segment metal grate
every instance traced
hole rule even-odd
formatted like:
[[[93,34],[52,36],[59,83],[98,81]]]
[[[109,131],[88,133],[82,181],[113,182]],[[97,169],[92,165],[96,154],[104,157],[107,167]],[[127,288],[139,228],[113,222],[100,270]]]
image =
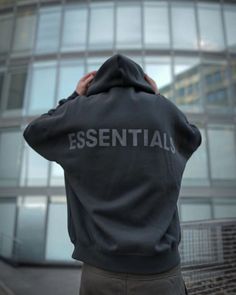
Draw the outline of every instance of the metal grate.
[[[211,220],[191,222],[181,222],[181,242],[179,247],[181,258],[181,269],[188,291],[189,295],[236,295],[236,219],[219,219],[215,220]]]

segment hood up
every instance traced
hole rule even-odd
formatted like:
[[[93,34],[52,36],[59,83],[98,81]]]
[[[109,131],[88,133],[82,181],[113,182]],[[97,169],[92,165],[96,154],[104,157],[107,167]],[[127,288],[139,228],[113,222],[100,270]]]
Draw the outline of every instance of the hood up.
[[[125,87],[133,87],[138,90],[148,92],[154,94],[156,93],[152,88],[150,84],[145,80],[144,75],[145,74],[141,66],[129,58],[124,55],[120,54],[115,54],[108,59],[101,65],[96,74],[89,87],[88,88],[86,96],[88,96],[102,92],[106,92],[112,87],[118,86]]]

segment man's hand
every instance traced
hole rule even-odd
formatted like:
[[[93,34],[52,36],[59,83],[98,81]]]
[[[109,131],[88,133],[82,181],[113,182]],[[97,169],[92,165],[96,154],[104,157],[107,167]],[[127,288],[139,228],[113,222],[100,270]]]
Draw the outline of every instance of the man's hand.
[[[144,77],[146,81],[150,84],[156,94],[159,94],[159,91],[155,81],[145,73]]]
[[[87,89],[89,86],[91,82],[96,74],[97,71],[93,71],[89,73],[82,77],[79,81],[76,87],[76,92],[80,95],[86,95]]]

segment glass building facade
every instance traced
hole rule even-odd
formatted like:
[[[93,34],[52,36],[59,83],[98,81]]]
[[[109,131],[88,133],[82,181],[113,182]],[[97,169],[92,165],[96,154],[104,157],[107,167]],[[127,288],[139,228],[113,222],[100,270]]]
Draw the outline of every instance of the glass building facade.
[[[120,52],[135,60],[156,82],[161,93],[174,102],[200,130],[202,135],[202,144],[189,160],[184,173],[178,206],[181,221],[236,217],[236,11],[235,1],[73,1],[66,0],[31,1],[27,0],[9,1],[0,0],[0,244],[0,255],[11,258],[15,255],[25,261],[72,261],[71,255],[73,248],[67,232],[67,211],[64,184],[63,171],[57,163],[47,161],[29,147],[23,138],[22,132],[26,125],[35,117],[57,105],[58,101],[69,96],[74,90],[79,79],[89,71],[97,70],[102,63],[114,53]]]

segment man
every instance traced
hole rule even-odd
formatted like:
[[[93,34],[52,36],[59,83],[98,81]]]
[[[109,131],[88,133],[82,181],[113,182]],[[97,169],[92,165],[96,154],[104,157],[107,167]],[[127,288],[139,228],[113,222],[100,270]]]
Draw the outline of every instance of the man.
[[[161,95],[155,83],[136,62],[121,54],[115,54],[105,61],[100,68],[85,75],[79,82],[74,92],[66,99],[60,100],[58,106],[32,121],[24,131],[24,138],[32,148],[46,159],[57,162],[64,170],[68,215],[68,230],[71,241],[74,245],[73,258],[83,262],[80,290],[80,295],[107,294],[170,294],[175,295],[188,294],[180,269],[180,257],[178,249],[181,237],[177,203],[184,168],[188,160],[201,143],[201,133],[194,124],[189,123],[185,115],[173,102]]]

